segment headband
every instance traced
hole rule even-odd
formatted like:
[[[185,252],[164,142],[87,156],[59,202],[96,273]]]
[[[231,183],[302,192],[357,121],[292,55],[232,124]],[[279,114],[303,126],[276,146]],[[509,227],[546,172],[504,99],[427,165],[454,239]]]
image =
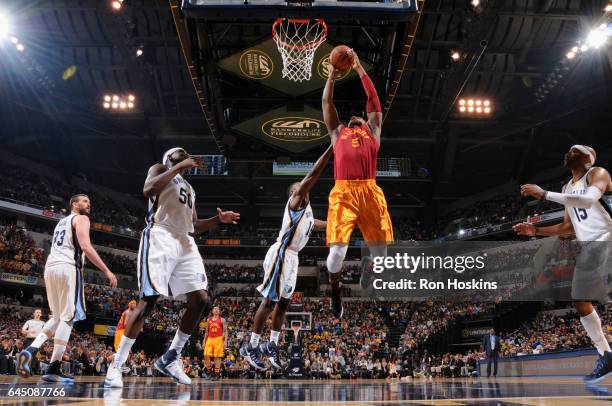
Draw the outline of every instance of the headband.
[[[171,155],[175,152],[180,150],[184,150],[184,149],[180,147],[176,147],[170,149],[163,154],[162,161],[163,165],[167,166],[167,164]]]
[[[595,163],[595,157],[591,151],[583,145],[574,145],[569,149],[576,149],[583,153],[584,154],[589,156],[590,160],[591,166]]]

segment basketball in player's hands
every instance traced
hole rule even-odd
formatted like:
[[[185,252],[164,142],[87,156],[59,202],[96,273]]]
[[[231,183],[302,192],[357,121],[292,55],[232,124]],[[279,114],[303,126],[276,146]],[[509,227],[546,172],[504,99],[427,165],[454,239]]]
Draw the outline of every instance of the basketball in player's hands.
[[[345,45],[340,45],[335,47],[332,51],[330,55],[330,64],[336,69],[342,72],[345,72],[350,69],[353,63],[353,59],[352,54],[349,47]]]

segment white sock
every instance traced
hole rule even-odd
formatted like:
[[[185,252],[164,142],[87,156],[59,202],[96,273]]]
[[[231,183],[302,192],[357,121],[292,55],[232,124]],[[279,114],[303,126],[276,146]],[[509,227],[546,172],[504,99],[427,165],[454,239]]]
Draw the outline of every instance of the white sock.
[[[44,333],[42,332],[38,334],[35,339],[30,345],[30,347],[32,347],[38,349],[47,341],[49,337]]]
[[[51,362],[57,361],[61,361],[66,348],[67,343],[70,337],[72,329],[72,324],[64,321],[60,320],[55,333],[54,340],[54,345],[51,360]]]
[[[610,352],[610,346],[604,333],[602,329],[601,321],[595,309],[591,314],[580,318],[582,324],[597,350],[599,354],[603,356],[605,351]]]
[[[132,339],[127,337],[123,335],[120,341],[120,345],[114,359],[113,366],[119,368],[123,366],[129,355],[130,350],[136,340],[137,339]]]
[[[169,350],[174,350],[179,354],[181,353],[184,346],[190,336],[190,334],[186,334],[177,329],[177,331],[175,335],[169,348]]]
[[[261,336],[260,334],[255,334],[257,333],[252,332],[250,338],[250,344],[252,348],[256,347],[259,343]]]
[[[53,350],[50,362],[59,361],[61,361],[66,348],[66,345],[61,345],[56,343],[53,347]]]
[[[270,335],[270,342],[272,342],[278,345],[280,335],[280,331],[277,331],[271,330]]]

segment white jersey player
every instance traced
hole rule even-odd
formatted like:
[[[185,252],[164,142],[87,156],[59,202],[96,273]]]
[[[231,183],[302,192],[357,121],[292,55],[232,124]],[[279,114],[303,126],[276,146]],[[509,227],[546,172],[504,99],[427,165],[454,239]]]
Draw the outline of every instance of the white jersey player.
[[[606,170],[602,168],[591,167],[578,181],[570,180],[563,190],[564,194],[575,196],[587,196],[594,192],[594,195],[592,199],[593,203],[589,205],[583,204],[584,207],[573,206],[567,206],[568,214],[573,227],[574,232],[578,241],[612,241],[612,217],[611,192],[600,193],[598,188],[589,183],[590,178],[592,183],[596,170]]]
[[[187,305],[174,338],[167,352],[155,362],[155,368],[162,373],[171,377],[176,383],[190,384],[191,380],[184,372],[180,355],[182,349],[199,322],[203,314],[209,308],[208,285],[203,261],[196,244],[193,235],[213,228],[220,223],[236,223],[239,219],[239,214],[230,211],[226,212],[217,209],[217,216],[207,219],[198,219],[195,203],[195,190],[183,177],[189,169],[202,166],[201,160],[189,156],[183,148],[173,148],[164,153],[161,164],[155,164],[150,168],[142,191],[149,201],[146,225],[142,233],[137,261],[137,270],[141,299],[125,324],[125,329],[114,361],[108,370],[105,382],[105,387],[122,387],[122,366],[127,359],[131,348],[143,326],[144,320],[153,310],[159,296],[187,296]]]
[[[325,168],[327,163],[333,152],[331,145],[318,160],[308,175],[300,182],[293,183],[288,190],[289,198],[284,210],[282,226],[276,242],[269,248],[263,264],[264,272],[264,281],[257,288],[264,298],[254,318],[253,330],[249,342],[241,347],[240,352],[254,368],[261,370],[265,369],[265,365],[261,359],[261,352],[265,354],[273,367],[278,369],[282,368],[279,353],[278,341],[287,308],[296,286],[298,269],[298,253],[306,244],[312,230],[324,230],[326,226],[326,221],[314,219],[309,199],[309,193]],[[270,341],[260,349],[259,340],[266,321],[274,309]]]
[[[606,336],[603,332],[600,318],[592,305],[592,301],[608,302],[610,289],[608,285],[611,280],[609,258],[609,245],[612,240],[612,208],[610,204],[610,195],[612,191],[612,180],[606,168],[594,167],[596,153],[593,148],[583,145],[573,145],[565,156],[564,164],[572,173],[572,179],[560,193],[545,191],[537,185],[527,184],[520,187],[523,195],[556,202],[565,206],[564,222],[550,227],[536,227],[528,222],[515,225],[514,229],[519,235],[536,236],[555,236],[575,233],[580,247],[580,253],[577,257],[572,284],[572,296],[581,321],[585,329],[599,353],[600,357],[593,372],[584,378],[587,383],[599,382],[612,372],[612,355]]]
[[[90,200],[85,194],[74,195],[70,200],[71,214],[59,221],[55,228],[52,238],[50,251],[45,267],[44,276],[47,298],[52,315],[46,323],[31,345],[19,354],[18,363],[18,372],[20,376],[27,377],[31,375],[30,363],[32,358],[44,342],[53,334],[54,338],[54,346],[50,364],[43,378],[46,382],[72,383],[75,378],[61,373],[61,361],[72,330],[73,322],[85,319],[85,300],[83,288],[83,264],[85,256],[106,275],[110,282],[111,287],[116,287],[117,283],[116,277],[110,271],[91,244],[89,236],[90,226],[89,216],[90,212]]]

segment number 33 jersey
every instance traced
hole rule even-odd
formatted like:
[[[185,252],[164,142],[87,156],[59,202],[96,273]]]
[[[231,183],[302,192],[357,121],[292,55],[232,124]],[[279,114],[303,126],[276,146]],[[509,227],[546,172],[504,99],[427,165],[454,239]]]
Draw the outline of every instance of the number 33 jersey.
[[[82,253],[76,237],[76,232],[72,224],[73,219],[77,214],[73,213],[60,220],[56,226],[52,237],[50,253],[49,254],[45,265],[47,268],[62,264],[66,264],[75,266],[77,262],[82,263]]]
[[[194,232],[193,220],[195,209],[195,192],[191,185],[180,175],[176,175],[158,195],[154,196],[149,199],[149,210],[147,216],[147,228],[156,225],[161,225],[177,233],[185,234]]]
[[[587,209],[586,208],[566,207],[568,213],[570,218],[578,241],[609,241],[612,237],[612,196],[609,192],[602,196],[600,200]],[[589,171],[580,179],[574,183],[570,180],[565,189],[565,193],[569,194],[580,195],[584,194],[589,185],[587,179]]]

